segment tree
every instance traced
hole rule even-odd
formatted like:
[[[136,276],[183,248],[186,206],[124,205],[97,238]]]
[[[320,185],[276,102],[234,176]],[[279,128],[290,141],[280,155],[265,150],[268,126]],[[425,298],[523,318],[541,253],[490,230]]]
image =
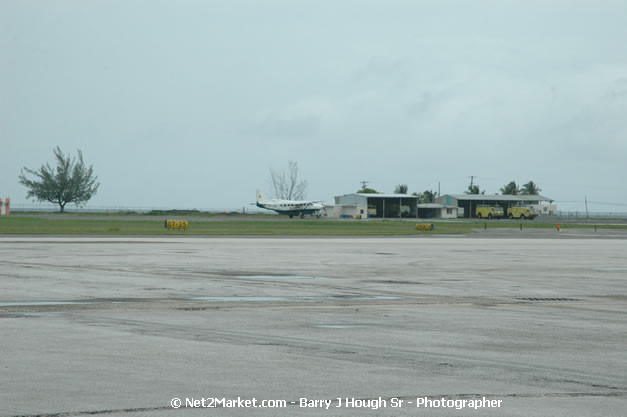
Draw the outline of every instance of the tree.
[[[419,203],[420,205],[423,201],[424,197],[422,193],[419,193],[413,192],[412,195],[413,196],[417,198],[418,205]]]
[[[465,194],[485,194],[485,190],[481,191],[478,185],[469,185],[467,191],[465,191]]]
[[[271,169],[270,172],[270,181],[273,185],[275,198],[287,200],[302,200],[306,197],[308,184],[306,180],[298,181],[298,165],[296,161],[289,160],[287,171],[281,171],[281,172]]]
[[[422,203],[434,203],[438,195],[438,193],[431,190],[425,190],[422,194]]]
[[[357,191],[358,193],[367,194],[378,194],[380,193],[376,190],[371,188],[366,188],[368,187],[364,188],[363,188]]]
[[[408,186],[405,184],[401,184],[397,185],[394,191],[395,194],[407,194],[408,190]]]
[[[56,170],[47,163],[41,166],[38,171],[23,167],[18,181],[29,189],[26,197],[58,204],[60,208],[60,212],[64,212],[64,208],[67,203],[72,203],[79,205],[88,201],[95,195],[100,185],[93,171],[93,166],[85,167],[82,152],[78,149],[78,158],[72,158],[68,155],[64,155],[59,146],[53,149],[57,164]],[[25,172],[39,178],[32,180],[27,178]]]
[[[520,192],[517,185],[515,181],[512,181],[500,189],[501,193],[504,195],[518,195]]]
[[[367,187],[368,183],[368,181],[361,181],[361,189],[358,190],[357,193],[368,194],[379,194],[379,192],[377,190]]]
[[[521,190],[521,194],[526,195],[538,195],[542,190],[532,181],[527,182],[529,183],[524,184]]]

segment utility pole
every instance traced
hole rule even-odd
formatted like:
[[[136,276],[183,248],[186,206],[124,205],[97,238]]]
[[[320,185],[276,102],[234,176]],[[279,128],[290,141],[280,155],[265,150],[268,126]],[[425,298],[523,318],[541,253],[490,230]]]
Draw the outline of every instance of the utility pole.
[[[368,182],[368,181],[363,180],[360,182],[362,186],[362,188],[360,189],[364,190],[366,189]]]
[[[586,214],[586,218],[589,218],[588,206],[587,201],[587,196],[584,197],[585,199]]]

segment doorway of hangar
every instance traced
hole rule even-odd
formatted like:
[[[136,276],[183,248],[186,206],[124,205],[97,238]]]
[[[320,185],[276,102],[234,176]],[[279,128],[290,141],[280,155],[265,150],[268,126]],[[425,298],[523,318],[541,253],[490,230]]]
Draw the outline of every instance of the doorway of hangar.
[[[522,204],[524,200],[522,198],[518,200],[517,196],[483,196],[472,199],[459,199],[458,202],[459,207],[463,208],[465,218],[477,218],[476,208],[482,206],[501,207],[506,214],[509,207]]]
[[[485,206],[502,207],[505,213],[507,209],[511,205],[506,202],[493,200],[488,198],[482,199],[476,198],[478,199],[458,200],[458,205],[463,211],[463,218],[476,218],[476,211],[477,207]]]
[[[417,214],[417,197],[399,196],[370,196],[367,198],[368,218],[416,218]]]

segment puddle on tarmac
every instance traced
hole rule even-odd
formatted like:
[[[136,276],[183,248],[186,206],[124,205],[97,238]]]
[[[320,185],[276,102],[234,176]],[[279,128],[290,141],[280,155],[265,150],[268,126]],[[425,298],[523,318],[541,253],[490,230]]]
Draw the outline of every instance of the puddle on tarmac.
[[[82,302],[78,301],[74,302],[70,301],[26,301],[24,302],[0,302],[0,307],[28,306],[48,306],[67,305],[84,304],[88,304],[91,302]]]
[[[334,296],[327,297],[325,298],[338,299],[376,299],[389,300],[398,299],[401,297],[393,296],[379,296],[357,295],[332,295]]]
[[[20,312],[19,315],[21,317],[60,317],[65,316],[66,313],[62,312]]]
[[[286,297],[270,297],[248,296],[239,297],[237,296],[227,296],[225,297],[196,297],[189,299],[196,301],[222,301],[226,302],[231,301],[246,301],[255,302],[278,301],[286,301],[289,299]]]
[[[316,279],[321,277],[309,276],[287,275],[238,275],[237,278],[244,279],[259,279],[263,280],[268,279],[278,280],[285,279]]]
[[[330,296],[293,297],[283,296],[273,297],[251,296],[235,296],[213,297],[197,297],[191,298],[188,300],[197,301],[220,302],[235,302],[239,301],[244,302],[273,302],[277,301],[288,302],[300,302],[343,299],[362,300],[393,300],[398,299],[401,297],[389,296],[378,296],[356,295],[332,295]]]

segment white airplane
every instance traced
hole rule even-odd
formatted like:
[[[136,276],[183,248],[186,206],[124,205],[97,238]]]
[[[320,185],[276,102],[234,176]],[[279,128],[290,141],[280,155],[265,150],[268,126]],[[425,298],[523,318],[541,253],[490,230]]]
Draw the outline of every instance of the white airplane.
[[[324,206],[318,201],[312,201],[280,200],[276,199],[268,200],[264,200],[259,189],[257,190],[256,197],[256,206],[262,208],[275,211],[280,214],[284,214],[292,218],[296,215],[302,219],[306,215],[315,215],[318,219],[321,216],[320,211],[324,209]]]

